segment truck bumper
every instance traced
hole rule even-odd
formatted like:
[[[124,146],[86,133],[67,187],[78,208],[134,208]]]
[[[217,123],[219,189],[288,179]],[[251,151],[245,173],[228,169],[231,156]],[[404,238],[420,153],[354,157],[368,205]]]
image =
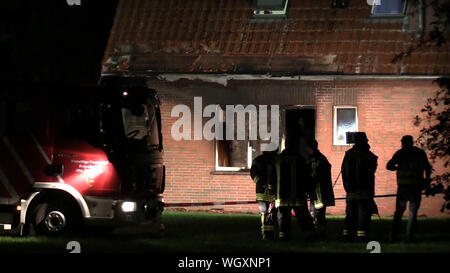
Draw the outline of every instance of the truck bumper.
[[[1,205],[0,208],[0,235],[20,235],[21,233],[22,226],[20,223],[20,210],[17,209],[18,205]]]
[[[87,226],[99,226],[115,228],[126,227],[136,227],[142,225],[159,222],[164,208],[163,198],[159,196],[155,198],[145,199],[133,199],[133,198],[121,200],[116,200],[91,197],[85,197],[90,210],[90,217],[85,218],[85,222]]]

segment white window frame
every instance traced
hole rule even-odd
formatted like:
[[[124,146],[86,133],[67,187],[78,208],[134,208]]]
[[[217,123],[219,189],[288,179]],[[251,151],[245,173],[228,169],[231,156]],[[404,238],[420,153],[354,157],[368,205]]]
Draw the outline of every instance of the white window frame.
[[[284,3],[284,7],[281,9],[274,10],[266,9],[259,9],[259,8],[256,3],[257,3],[257,0],[254,0],[253,6],[253,10],[254,18],[285,18],[287,15],[287,9],[289,1],[290,0],[285,0]],[[267,14],[265,13],[265,11],[269,11],[271,13]]]
[[[251,169],[253,150],[252,152],[252,148],[250,145],[250,141],[247,140],[247,166],[245,167],[229,167],[219,166],[218,163],[218,149],[217,145],[218,141],[216,140],[214,141],[215,149],[215,170],[218,171],[227,171],[234,172]]]
[[[245,167],[229,167],[219,166],[218,163],[218,149],[217,144],[218,142],[215,138],[214,142],[215,158],[215,170],[218,171],[227,171],[234,172],[238,171],[247,170],[251,168],[252,160],[253,150],[251,146],[251,141],[247,139],[247,166]],[[219,121],[224,123],[224,117],[223,115],[224,111],[218,106],[220,109]],[[252,120],[252,118],[250,114],[249,117],[249,125],[251,124]],[[251,130],[251,126],[246,130]],[[225,126],[223,129],[226,130]],[[258,115],[259,117],[259,112]]]
[[[371,17],[401,17],[405,15],[406,7],[408,1],[406,0],[405,0],[403,4],[403,9],[401,13],[374,13],[376,5],[372,5],[371,12]],[[393,1],[391,0],[384,0],[387,1]],[[381,1],[383,0],[379,0]]]
[[[355,111],[356,133],[359,129],[358,116],[358,107],[356,106],[347,106],[343,105],[345,106],[334,106],[333,113],[333,145],[336,146],[349,146],[352,144],[348,144],[345,142],[340,141],[336,138],[338,138],[337,116],[337,114],[338,109],[355,109]]]

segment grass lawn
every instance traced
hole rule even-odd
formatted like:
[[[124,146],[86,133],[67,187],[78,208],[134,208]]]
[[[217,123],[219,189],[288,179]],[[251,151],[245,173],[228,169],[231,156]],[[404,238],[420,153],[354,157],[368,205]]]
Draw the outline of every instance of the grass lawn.
[[[328,217],[329,231],[328,242],[305,242],[294,218],[292,240],[288,242],[268,242],[260,240],[259,223],[260,219],[258,215],[236,214],[192,213],[167,211],[163,214],[166,231],[162,238],[157,238],[150,236],[116,236],[112,235],[96,236],[90,235],[74,238],[56,238],[34,237],[19,238],[15,237],[0,237],[0,252],[67,252],[66,247],[67,241],[78,240],[84,253],[95,252],[139,252],[218,253],[304,252],[330,252],[334,253],[349,252],[358,252],[365,253],[369,252],[364,244],[352,243],[341,243],[339,239],[344,217]],[[416,252],[420,253],[429,252],[445,252],[450,253],[450,218],[419,218],[419,225],[418,242],[409,244],[402,243],[390,244],[389,239],[391,223],[391,218],[381,218],[373,217],[373,239],[381,242],[381,252],[386,253],[391,252],[395,253]]]

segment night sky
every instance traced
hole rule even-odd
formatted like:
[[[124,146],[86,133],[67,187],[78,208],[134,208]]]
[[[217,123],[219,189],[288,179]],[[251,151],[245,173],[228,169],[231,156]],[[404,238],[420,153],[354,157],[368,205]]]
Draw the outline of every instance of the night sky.
[[[95,84],[100,76],[101,61],[113,21],[117,0],[81,0],[81,6],[69,6],[66,0],[47,0],[43,1],[21,0],[3,0],[0,15],[0,48],[2,64],[2,75],[3,81],[14,82],[43,82],[79,84]]]

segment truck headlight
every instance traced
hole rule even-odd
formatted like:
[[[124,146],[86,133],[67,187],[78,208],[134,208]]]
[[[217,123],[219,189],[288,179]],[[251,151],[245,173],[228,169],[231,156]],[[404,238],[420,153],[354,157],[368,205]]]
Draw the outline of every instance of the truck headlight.
[[[127,201],[122,203],[121,208],[123,212],[132,212],[136,211],[136,202],[133,202]]]

